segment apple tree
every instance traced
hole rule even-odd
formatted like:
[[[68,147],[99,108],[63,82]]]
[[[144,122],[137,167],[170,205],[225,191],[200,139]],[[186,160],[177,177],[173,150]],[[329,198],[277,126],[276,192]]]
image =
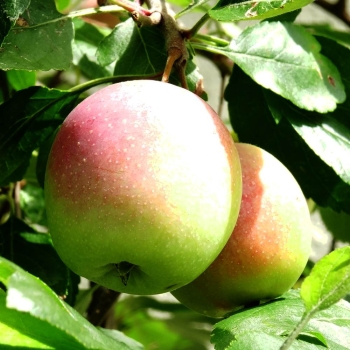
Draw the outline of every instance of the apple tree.
[[[1,0],[0,8],[0,349],[211,349],[350,349],[350,343],[350,229],[350,60],[350,18],[343,0],[334,5],[321,0],[317,6],[310,0],[241,1],[223,0],[216,2],[205,0],[149,0],[145,1],[113,0],[84,1],[68,0]],[[228,210],[230,217],[216,217],[216,205],[207,206],[225,185],[225,174],[214,170],[225,168],[212,140],[214,132],[203,133],[206,117],[201,114],[191,117],[192,107],[177,91],[186,92],[202,106],[212,105],[218,114],[211,110],[217,128],[227,136],[218,139],[225,145],[231,163],[237,164],[235,185],[240,186],[238,158],[233,160],[235,143],[252,144],[270,154],[290,172],[300,188],[307,212],[315,223],[297,230],[304,238],[312,235],[316,243],[327,234],[330,241],[324,252],[310,255],[305,267],[303,262],[293,287],[273,297],[244,304],[219,318],[209,317],[188,309],[168,293],[152,295],[161,292],[151,285],[147,293],[127,294],[127,288],[108,288],[94,278],[87,279],[63,258],[70,235],[104,226],[103,218],[99,218],[100,203],[94,205],[94,187],[84,199],[92,209],[89,223],[82,220],[73,227],[69,218],[75,214],[74,206],[65,208],[47,190],[50,150],[73,110],[107,87],[131,81],[151,81],[161,84],[140,93],[131,91],[127,99],[143,122],[138,138],[151,134],[145,147],[164,160],[162,152],[172,140],[164,133],[154,137],[157,126],[149,126],[141,107],[148,111],[158,104],[166,107],[160,120],[174,126],[167,129],[183,149],[177,165],[170,159],[158,166],[171,169],[161,180],[168,184],[175,180],[187,190],[206,183],[205,192],[193,207],[196,194],[176,189],[174,196],[184,208],[185,217],[178,221],[211,232],[210,241],[193,246],[194,263],[199,269],[201,257],[209,258],[207,247],[213,247],[214,254],[197,275],[203,272],[221,251],[224,244],[213,246],[217,225],[225,226],[225,240],[234,227],[238,208]],[[165,205],[154,209],[161,214],[153,217],[158,228],[155,241],[146,224],[143,244],[134,245],[135,255],[144,257],[147,245],[160,247],[148,260],[171,253],[171,262],[164,278],[180,272],[171,269],[184,255],[176,245],[164,247],[159,239],[166,214]],[[82,246],[91,246],[101,258],[115,247],[96,229],[93,245],[88,235],[81,236]],[[77,198],[87,179],[80,174],[65,178],[63,190]],[[188,168],[181,168],[181,161],[192,152],[202,153],[201,158],[217,160],[217,168],[202,167],[188,161]],[[75,227],[58,246],[50,232],[53,228],[47,214],[50,208],[58,228]],[[331,12],[344,29],[340,29],[331,22],[314,23],[311,16],[301,19],[308,9],[319,13],[323,7],[326,20]],[[82,247],[72,244],[68,254],[90,271],[93,257],[84,256]],[[276,207],[282,218],[295,212],[282,199],[295,190],[282,187]],[[116,276],[126,286],[134,265],[124,261],[115,265]],[[69,166],[69,156],[60,159],[58,171]],[[288,251],[283,251],[282,259],[290,266],[293,262]],[[184,228],[173,221],[172,228],[175,237]],[[69,150],[74,147],[68,136],[61,146]],[[291,225],[301,226],[300,215],[293,215]],[[206,289],[201,287],[193,296],[199,300]],[[98,115],[100,106],[94,101],[92,112]],[[156,190],[158,180],[151,182],[149,192]],[[217,284],[209,286],[211,291],[220,295]],[[177,295],[178,286],[171,284],[167,287]],[[116,168],[120,180],[126,170]],[[252,281],[247,287],[259,289],[259,285]],[[192,122],[178,126],[178,121],[187,119]],[[150,106],[145,107],[147,96],[152,96]],[[239,188],[234,197],[240,205]],[[245,162],[252,168],[253,156]],[[226,285],[224,275],[219,286]],[[184,146],[180,143],[186,138],[189,142]],[[190,267],[184,259],[181,266]],[[179,210],[169,205],[172,213]],[[164,198],[172,195],[170,188]],[[125,114],[134,113],[132,107]],[[176,111],[184,114],[176,118]]]

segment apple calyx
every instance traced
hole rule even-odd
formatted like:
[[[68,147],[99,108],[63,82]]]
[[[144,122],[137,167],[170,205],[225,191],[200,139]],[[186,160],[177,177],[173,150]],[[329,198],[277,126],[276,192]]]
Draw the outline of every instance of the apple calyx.
[[[117,272],[124,286],[127,286],[128,281],[132,270],[136,265],[133,264],[126,261],[122,261],[122,262],[115,264],[116,268],[117,268]]]

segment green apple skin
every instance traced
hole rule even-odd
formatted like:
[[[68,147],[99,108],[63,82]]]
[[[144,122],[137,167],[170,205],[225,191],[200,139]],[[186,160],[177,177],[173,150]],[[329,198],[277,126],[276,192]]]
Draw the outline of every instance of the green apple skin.
[[[177,299],[189,308],[211,317],[223,317],[229,313],[243,306],[266,299],[271,299],[279,296],[291,288],[299,278],[307,262],[311,249],[311,236],[313,230],[307,204],[299,185],[285,166],[269,153],[253,145],[237,143],[236,147],[240,156],[243,180],[243,191],[240,211],[237,223],[229,240],[221,253],[205,272],[189,284],[172,292]]]
[[[241,168],[238,154],[228,130],[208,104],[190,91],[173,85],[156,81],[139,80],[115,84],[102,89],[87,98],[76,107],[65,120],[54,141],[48,161],[45,180],[45,193],[49,229],[56,249],[61,258],[74,272],[110,289],[131,294],[149,295],[166,292],[187,284],[200,275],[216,258],[229,238],[238,216],[242,190]]]

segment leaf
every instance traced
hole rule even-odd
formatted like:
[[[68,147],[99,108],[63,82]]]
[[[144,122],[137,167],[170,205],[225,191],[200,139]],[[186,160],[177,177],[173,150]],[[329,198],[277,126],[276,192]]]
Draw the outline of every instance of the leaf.
[[[266,19],[266,21],[278,21],[282,22],[286,21],[287,22],[294,22],[299,14],[301,13],[301,9],[299,9],[289,12],[273,17]]]
[[[0,3],[0,45],[2,44],[6,36],[10,30],[11,28],[11,22],[7,15],[5,11],[4,4],[2,3]]]
[[[12,28],[2,44],[0,48],[0,69],[7,70],[12,69],[35,70],[68,69],[72,59],[72,51],[71,42],[73,38],[73,29],[71,19],[66,19],[57,11],[53,0],[48,0],[44,1],[38,0],[31,0],[30,5],[23,14],[21,23]]]
[[[235,67],[229,83],[225,92],[225,98],[228,102],[229,111],[231,123],[241,142],[251,143],[260,147],[271,153],[283,163],[291,172],[298,182],[307,198],[312,198],[318,205],[331,207],[335,211],[344,211],[350,214],[350,186],[341,179],[332,168],[328,165],[318,156],[314,152],[297,132],[287,117],[290,113],[285,111],[286,106],[299,116],[298,122],[308,125],[309,119],[302,118],[305,112],[300,110],[289,102],[258,85],[237,67]],[[339,106],[337,117],[338,122],[348,127],[349,120],[347,110],[340,113],[342,105]],[[324,115],[312,114],[317,117],[312,121],[316,123],[323,120]],[[278,99],[279,103],[274,106],[270,105],[271,99]],[[347,157],[341,161],[346,162]],[[280,113],[275,113],[278,108]]]
[[[79,67],[83,74],[90,79],[93,79],[101,77],[112,76],[113,72],[113,65],[104,65],[99,64],[96,53],[98,45],[106,36],[94,26],[78,18],[74,20],[75,35],[73,43],[73,64]]]
[[[36,73],[33,71],[25,71],[13,70],[9,70],[6,75],[9,82],[14,89],[18,91],[29,87],[33,85],[35,85],[36,79]]]
[[[215,350],[244,350],[251,349],[274,350],[279,349],[285,339],[286,335],[292,331],[295,325],[301,318],[304,312],[304,307],[298,291],[292,290],[279,298],[253,308],[240,310],[229,317],[215,324],[212,334],[211,341],[215,346]],[[295,350],[302,349],[317,349],[324,350],[326,341],[329,349],[345,350],[350,347],[350,304],[344,301],[341,301],[326,310],[319,312],[306,326],[302,333],[290,348]]]
[[[164,69],[166,63],[167,57],[164,38],[160,30],[156,26],[138,28],[131,18],[115,27],[111,34],[101,41],[97,51],[97,57],[101,65],[105,66],[114,62],[115,66],[114,71],[114,75],[125,75],[148,76],[152,74],[156,77],[161,75]],[[188,61],[186,68],[186,76],[190,91],[196,90],[197,84],[201,82],[202,77],[193,61]],[[172,74],[170,82],[180,86],[180,82],[176,74]]]
[[[287,101],[269,92],[265,92],[265,97],[272,115],[277,121],[283,117],[287,118],[290,124],[306,143],[328,166],[332,168],[341,179],[346,183],[350,185],[350,164],[348,160],[348,156],[350,151],[350,121],[348,117],[350,110],[350,100],[348,99],[332,113],[324,114],[319,114],[310,112],[297,108]],[[350,59],[350,51],[333,41],[325,38],[320,38],[322,45],[322,51],[327,53],[338,66],[344,83],[346,94],[350,94],[350,70],[348,66],[345,62]]]
[[[319,36],[325,37],[329,39],[332,39],[348,47],[349,49],[350,45],[350,33],[347,31],[336,30],[335,28],[328,24],[314,24],[310,25],[304,24],[304,26],[308,31],[314,35],[316,35],[319,40]]]
[[[122,343],[122,344],[127,346],[131,349],[136,350],[141,350],[145,348],[139,343],[135,341],[135,340],[128,337],[123,333],[117,330],[113,330],[104,328],[100,328],[100,331],[105,335],[118,342]]]
[[[216,349],[245,350],[278,350],[283,342],[283,338],[279,336],[275,335],[267,334],[253,330],[251,331],[237,336],[235,340],[229,347],[225,348],[216,347]],[[291,345],[288,349],[295,350],[315,350],[319,348],[310,342],[307,342],[298,340]]]
[[[116,306],[115,315],[116,319],[120,320],[118,326],[129,336],[144,344],[146,349],[189,349],[204,350],[208,349],[209,331],[212,327],[213,320],[194,312],[177,302],[171,301],[157,300],[157,297],[149,296],[137,296],[127,295],[119,300]]]
[[[46,167],[50,152],[53,143],[56,136],[56,132],[54,132],[51,136],[42,143],[39,149],[39,150],[36,163],[36,179],[41,187],[44,188],[45,176],[46,171]],[[58,131],[58,129],[55,130]]]
[[[168,2],[171,4],[175,5],[181,8],[188,6],[191,4],[192,0],[169,0]]]
[[[350,164],[348,157],[350,150],[350,129],[335,118],[330,114],[319,114],[299,109],[281,97],[266,90],[265,97],[272,115],[277,121],[282,118],[286,118],[293,128],[320,159],[335,171],[338,176],[345,182],[350,185]]]
[[[129,350],[139,350],[144,347],[131,339],[127,339],[118,332],[110,331],[108,335],[93,326],[76,311],[59,298],[43,283],[4,258],[0,258],[0,280],[6,287],[6,299],[4,293],[0,293],[0,329],[7,329],[0,338],[0,346],[15,346],[22,347],[29,345],[33,348],[35,343],[40,344],[40,348],[51,348],[58,348],[70,350],[91,349],[108,350],[112,349]],[[17,334],[21,334],[20,339],[16,338]]]
[[[27,9],[30,3],[30,0],[2,0],[2,5],[6,14],[6,15],[12,22],[16,21],[21,14]]]
[[[65,298],[66,302],[72,304],[74,303],[80,278],[71,271],[66,266],[59,257],[52,245],[51,239],[48,234],[39,233],[20,220],[12,217],[6,224],[0,226],[0,256],[9,259],[24,269],[42,280],[60,296]]]
[[[70,4],[70,0],[55,0],[56,6],[58,10],[58,11],[63,12]]]
[[[347,294],[350,292],[350,247],[348,246],[343,248],[337,249],[326,256],[316,263],[309,276],[304,281],[301,288],[301,296],[305,304],[307,312],[313,313],[317,311],[326,309],[337,302]]]
[[[265,19],[296,10],[305,6],[312,2],[312,0],[299,0],[295,1],[289,0],[274,0],[260,1],[250,0],[246,1],[238,0],[221,0],[209,11],[209,15],[213,18],[220,21],[224,21],[257,20]]]
[[[305,29],[287,22],[271,22],[265,21],[243,31],[239,37],[231,42],[228,46],[222,47],[203,46],[202,48],[209,51],[225,55],[231,59],[247,74],[259,84],[289,100],[299,107],[304,109],[323,113],[334,110],[338,103],[344,102],[346,96],[341,78],[337,69],[329,59],[319,53],[322,46]]]
[[[346,95],[350,97],[350,68],[347,63],[350,58],[350,50],[330,39],[323,37],[318,36],[317,39],[322,46],[322,53],[334,62],[338,69],[341,75],[345,88]],[[343,124],[350,128],[350,98],[347,98],[335,111],[331,113],[331,116],[335,118]]]
[[[23,322],[23,318],[18,315],[18,313],[6,308],[6,294],[2,293],[1,294],[2,290],[0,290],[0,332],[2,336],[0,340],[0,348],[3,349],[27,349],[25,350],[34,349],[53,349],[52,347],[39,340],[36,339],[29,334],[27,334],[21,331],[20,327],[15,328],[10,325],[1,321],[5,317],[10,320],[17,320],[17,322]],[[33,320],[30,324],[32,328],[37,327],[42,327],[46,330],[39,322],[35,323]]]
[[[15,23],[22,13],[26,10],[30,3],[30,0],[2,0],[0,3],[0,46],[9,32],[10,29]]]
[[[21,91],[13,95],[11,99],[0,105],[0,115],[6,115],[7,118],[0,118],[0,183],[5,185],[9,182],[21,180],[29,163],[32,151],[39,147],[55,130],[61,123],[75,105],[76,100],[81,92],[70,92],[44,88],[45,87],[32,87]]]
[[[158,73],[164,69],[166,61],[165,41],[161,32],[157,27],[137,27],[131,18],[115,27],[111,34],[106,37],[100,44],[97,51],[97,58],[102,66],[115,62],[114,75],[126,74],[147,74]]]
[[[20,202],[22,214],[22,219],[24,219],[27,223],[32,224],[46,225],[46,221],[45,204],[43,188],[39,187],[39,185],[35,182],[28,182],[20,189]],[[27,175],[24,177],[28,179]]]

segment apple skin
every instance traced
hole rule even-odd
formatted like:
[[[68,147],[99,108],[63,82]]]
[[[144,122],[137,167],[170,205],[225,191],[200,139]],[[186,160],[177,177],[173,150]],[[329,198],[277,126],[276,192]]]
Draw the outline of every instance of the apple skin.
[[[311,248],[312,225],[306,200],[298,184],[288,169],[273,156],[260,148],[249,144],[237,143],[236,147],[240,156],[243,180],[243,191],[240,211],[237,223],[229,240],[221,253],[208,269],[195,280],[189,284],[172,292],[178,300],[189,308],[211,317],[223,317],[229,313],[243,306],[266,299],[271,299],[279,296],[291,288],[299,278],[306,264],[310,254]]]
[[[76,107],[65,120],[54,141],[48,161],[45,180],[45,194],[49,227],[54,246],[61,258],[74,272],[108,288],[125,293],[145,295],[163,293],[187,284],[200,275],[216,258],[229,238],[238,216],[242,190],[242,181],[239,157],[229,132],[216,114],[205,101],[189,91],[170,84],[148,80],[139,80],[115,84],[102,89],[87,98]]]

